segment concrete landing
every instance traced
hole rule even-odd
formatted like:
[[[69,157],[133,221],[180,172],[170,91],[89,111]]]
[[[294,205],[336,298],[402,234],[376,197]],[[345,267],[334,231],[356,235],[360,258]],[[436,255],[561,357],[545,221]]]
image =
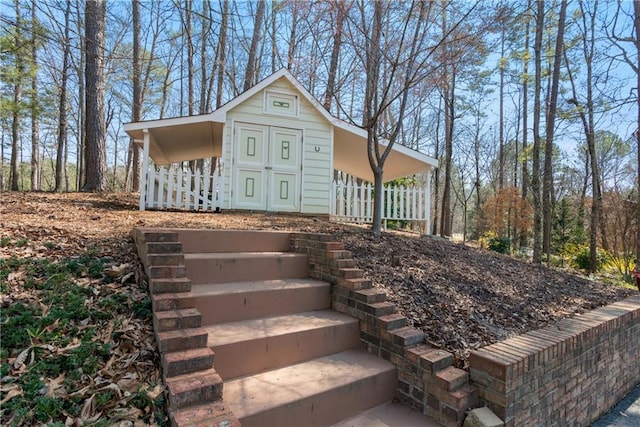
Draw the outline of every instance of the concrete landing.
[[[251,376],[225,382],[224,387],[223,398],[244,427],[260,426],[281,427],[313,425],[330,425],[353,413],[381,404],[393,398],[396,386],[396,376],[395,367],[386,361],[366,353],[355,351],[346,351],[307,362]]]
[[[388,402],[370,409],[358,415],[335,424],[331,427],[441,427],[438,423],[424,415],[398,402]]]
[[[636,427],[640,426],[640,384],[638,384],[628,395],[606,414],[593,424],[592,427]]]

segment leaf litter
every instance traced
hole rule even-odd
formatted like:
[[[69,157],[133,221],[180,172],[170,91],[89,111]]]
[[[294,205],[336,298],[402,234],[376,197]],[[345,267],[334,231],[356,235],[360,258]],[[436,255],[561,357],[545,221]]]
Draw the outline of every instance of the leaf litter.
[[[100,360],[93,375],[62,372],[42,378],[41,396],[80,403],[76,406],[64,404],[56,419],[38,420],[42,425],[57,421],[67,425],[84,425],[104,422],[109,425],[163,425],[167,423],[162,401],[164,390],[150,316],[137,313],[149,308],[146,284],[131,235],[133,227],[171,227],[286,230],[329,233],[344,243],[376,288],[383,290],[412,325],[425,331],[427,344],[453,352],[458,367],[464,367],[471,350],[544,326],[561,318],[595,308],[631,295],[634,291],[602,284],[584,278],[520,261],[498,254],[432,238],[403,233],[385,233],[376,239],[363,227],[343,225],[305,216],[228,212],[217,214],[182,212],[139,211],[136,196],[131,194],[31,193],[0,193],[0,263],[10,263],[12,259],[56,262],[81,259],[87,252],[108,261],[98,273],[88,271],[73,279],[77,287],[88,291],[85,302],[93,313],[108,313],[100,318],[86,317],[64,327],[76,334],[63,345],[35,342],[23,348],[2,348],[2,371],[0,425],[17,425],[18,415],[7,408],[25,394],[20,378],[27,378],[40,357],[52,361],[61,355],[81,350],[81,334],[93,331],[92,341],[109,347],[108,356]],[[41,317],[54,308],[42,302],[38,290],[28,284],[28,272],[21,266],[7,273],[0,302],[3,310],[20,305],[36,307]],[[44,331],[50,335],[62,327],[53,321]]]

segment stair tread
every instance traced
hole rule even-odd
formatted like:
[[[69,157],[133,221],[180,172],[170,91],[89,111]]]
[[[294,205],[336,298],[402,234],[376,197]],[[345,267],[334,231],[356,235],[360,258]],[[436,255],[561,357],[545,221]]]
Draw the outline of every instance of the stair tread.
[[[255,258],[270,258],[276,256],[281,257],[294,258],[305,257],[307,255],[293,252],[286,252],[275,251],[271,252],[232,252],[228,253],[216,252],[188,253],[184,254],[185,260],[204,259],[226,259]]]
[[[289,289],[300,289],[314,287],[328,287],[331,285],[327,282],[310,279],[280,279],[278,280],[250,281],[203,284],[192,285],[191,293],[195,296],[212,296],[226,294],[238,294],[247,292],[264,291],[269,291]]]
[[[375,356],[356,350],[350,350],[322,357],[298,364],[232,380],[225,382],[223,397],[234,413],[239,419],[277,407],[286,405],[314,395],[320,394],[342,386],[347,386],[357,381],[394,371],[395,367],[390,363]]]
[[[239,321],[207,326],[203,327],[208,331],[208,346],[213,348],[217,346],[287,334],[328,327],[359,322],[355,318],[330,310],[322,310],[265,318]]]

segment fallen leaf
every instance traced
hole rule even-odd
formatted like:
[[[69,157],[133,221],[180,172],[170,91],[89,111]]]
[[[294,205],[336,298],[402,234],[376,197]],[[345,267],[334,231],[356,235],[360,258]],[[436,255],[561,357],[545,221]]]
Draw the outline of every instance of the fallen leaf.
[[[32,349],[33,348],[29,347],[28,348],[22,351],[16,358],[13,364],[14,368],[14,369],[18,369],[23,366],[25,362],[29,354],[29,353]]]
[[[10,389],[3,399],[1,400],[0,401],[0,405],[2,405],[7,402],[11,399],[15,397],[23,394],[23,392],[19,385],[15,385],[15,388]]]

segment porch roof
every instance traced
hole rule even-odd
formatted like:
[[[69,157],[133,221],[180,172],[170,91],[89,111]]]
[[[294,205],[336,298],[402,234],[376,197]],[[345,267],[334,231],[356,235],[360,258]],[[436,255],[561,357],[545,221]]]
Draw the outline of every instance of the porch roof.
[[[228,111],[281,78],[287,79],[300,93],[333,126],[334,132],[333,160],[334,168],[368,181],[373,181],[373,175],[368,161],[367,150],[367,134],[365,130],[332,116],[286,69],[279,71],[211,113],[202,115],[145,121],[125,124],[125,132],[142,146],[145,131],[148,131],[150,138],[149,155],[157,165],[222,155],[222,137]],[[386,161],[384,168],[384,182],[415,174],[429,171],[438,166],[437,159],[395,143]]]

